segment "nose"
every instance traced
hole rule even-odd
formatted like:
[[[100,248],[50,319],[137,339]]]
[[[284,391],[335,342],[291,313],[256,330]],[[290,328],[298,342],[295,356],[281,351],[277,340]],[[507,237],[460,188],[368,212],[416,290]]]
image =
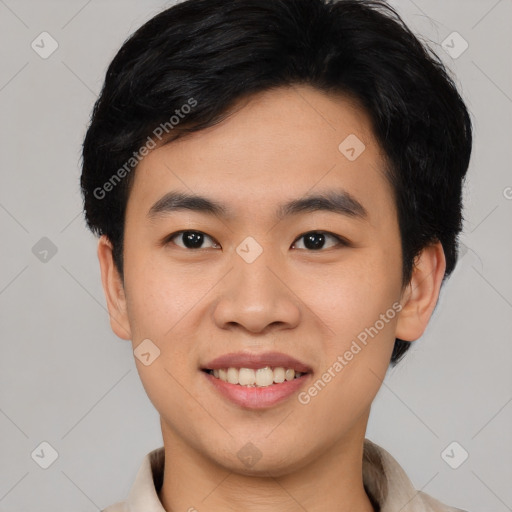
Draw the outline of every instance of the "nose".
[[[216,302],[213,315],[215,323],[219,328],[232,330],[237,327],[253,333],[262,333],[273,330],[294,328],[299,324],[301,316],[300,299],[293,293],[293,285],[285,280],[286,273],[280,264],[266,256],[269,251],[264,251],[254,262],[248,263],[235,253],[233,260],[234,268],[227,274],[218,290],[219,296]]]

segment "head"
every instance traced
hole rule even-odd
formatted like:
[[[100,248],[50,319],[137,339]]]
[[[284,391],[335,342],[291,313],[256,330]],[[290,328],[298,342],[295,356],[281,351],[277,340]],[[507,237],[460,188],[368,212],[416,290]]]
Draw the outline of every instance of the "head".
[[[318,422],[325,423],[334,402],[345,412],[356,391],[366,398],[352,405],[343,428],[346,433],[366,413],[389,363],[395,364],[423,332],[434,309],[441,284],[453,270],[457,259],[457,238],[462,228],[462,189],[471,151],[471,123],[466,107],[438,57],[418,41],[391,7],[380,1],[269,0],[195,0],[182,2],[151,19],[127,40],[110,65],[84,143],[81,181],[86,219],[90,229],[101,237],[98,251],[113,330],[135,346],[150,338],[162,354],[149,366],[138,365],[146,391],[170,428],[207,452],[205,432],[170,412],[182,409],[186,397],[177,382],[199,396],[203,390],[195,375],[213,358],[226,352],[275,350],[293,354],[310,366],[316,379],[349,348],[355,357],[310,405]],[[222,403],[224,418],[231,416],[234,431],[246,432],[247,425],[239,410]],[[339,425],[322,440],[308,442],[319,451],[338,435]],[[362,333],[376,332],[358,352],[350,348]],[[337,193],[337,212],[325,207],[327,195]],[[166,388],[177,387],[172,399],[161,393],[163,375],[167,376]],[[250,262],[243,258],[244,247],[256,257]],[[323,199],[307,203],[298,201],[323,194]],[[229,461],[221,447],[216,455]],[[373,382],[368,376],[368,368],[376,374]]]

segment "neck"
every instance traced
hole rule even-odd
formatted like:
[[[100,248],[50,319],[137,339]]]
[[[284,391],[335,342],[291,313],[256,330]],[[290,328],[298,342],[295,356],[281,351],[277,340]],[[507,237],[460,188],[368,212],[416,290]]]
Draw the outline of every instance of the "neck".
[[[183,443],[182,439],[162,422],[165,456],[164,478],[159,497],[166,512],[188,511],[193,512],[221,512],[242,510],[249,512],[344,512],[356,510],[360,512],[375,512],[364,489],[362,473],[363,445],[367,418],[366,414],[358,427],[320,454],[311,455],[309,460],[298,463],[294,470],[278,473],[271,470],[249,475],[240,473],[235,469],[222,466],[192,447]]]

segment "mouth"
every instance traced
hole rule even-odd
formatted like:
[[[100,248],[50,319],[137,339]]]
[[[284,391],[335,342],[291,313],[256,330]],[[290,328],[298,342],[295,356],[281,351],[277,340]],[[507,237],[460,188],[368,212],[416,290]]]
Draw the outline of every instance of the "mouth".
[[[311,376],[313,372],[309,366],[288,355],[275,352],[269,352],[261,354],[252,354],[244,352],[223,355],[217,358],[200,368],[212,386],[212,389],[231,402],[245,408],[260,409],[273,406],[291,396],[304,386]]]
[[[300,378],[308,373],[296,371],[292,368],[276,367],[265,366],[257,369],[241,367],[243,368],[232,367],[216,369],[203,369],[203,371],[222,381],[235,385],[247,387],[258,387],[262,388],[291,381]]]

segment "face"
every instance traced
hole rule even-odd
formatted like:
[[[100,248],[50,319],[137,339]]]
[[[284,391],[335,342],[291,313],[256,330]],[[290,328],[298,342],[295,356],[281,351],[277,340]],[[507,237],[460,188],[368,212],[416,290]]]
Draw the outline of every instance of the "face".
[[[134,350],[145,340],[146,364],[136,358],[139,374],[148,396],[160,414],[164,440],[232,471],[251,473],[271,471],[276,475],[290,472],[363,437],[370,407],[387,369],[396,335],[407,339],[400,319],[409,295],[403,295],[400,234],[392,190],[385,177],[383,156],[371,131],[369,118],[358,106],[342,96],[329,96],[305,85],[269,91],[252,97],[220,124],[153,150],[137,167],[126,213],[124,256],[124,285],[118,298],[108,306],[117,318],[112,327],[122,337],[132,340]],[[168,194],[198,195],[212,203],[188,201],[188,208]],[[235,380],[258,379],[254,386],[242,386]],[[246,455],[261,458],[256,465],[247,464]],[[226,377],[221,369],[231,367]]]

